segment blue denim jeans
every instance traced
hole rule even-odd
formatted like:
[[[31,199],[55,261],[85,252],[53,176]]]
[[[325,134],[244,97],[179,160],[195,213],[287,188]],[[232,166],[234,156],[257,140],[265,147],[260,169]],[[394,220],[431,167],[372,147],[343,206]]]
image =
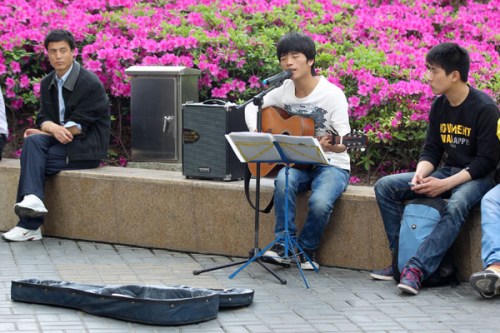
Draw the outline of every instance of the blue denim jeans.
[[[481,212],[482,234],[482,250],[481,250],[483,265],[485,268],[494,263],[500,263],[500,184],[498,184],[484,196],[481,202]]]
[[[296,207],[296,197],[298,193],[311,190],[311,194],[308,202],[308,212],[306,220],[298,239],[298,244],[302,249],[313,250],[317,249],[325,227],[328,223],[336,200],[340,197],[347,187],[349,180],[349,172],[345,170],[332,166],[315,165],[312,169],[306,170],[289,168],[288,185],[289,189],[288,194],[288,229],[291,237],[295,239],[297,232],[297,227],[295,223]],[[286,180],[286,168],[282,168],[275,179],[275,190],[274,194],[276,225],[275,226],[275,233],[276,237],[283,237],[285,228],[285,204],[286,196],[285,192]]]
[[[448,193],[444,193],[442,197],[449,198],[442,217],[431,233],[419,247],[414,257],[410,259],[407,265],[420,268],[425,278],[434,272],[438,267],[444,256],[455,240],[471,208],[480,201],[483,196],[493,185],[493,179],[489,177],[472,180],[455,187]],[[408,182],[412,180],[414,172],[386,176],[379,179],[375,185],[375,192],[378,205],[380,210],[391,251],[395,249],[399,240],[400,223],[404,208],[404,201],[424,197],[411,190]],[[461,168],[443,167],[432,173],[433,177],[443,179],[459,172]]]

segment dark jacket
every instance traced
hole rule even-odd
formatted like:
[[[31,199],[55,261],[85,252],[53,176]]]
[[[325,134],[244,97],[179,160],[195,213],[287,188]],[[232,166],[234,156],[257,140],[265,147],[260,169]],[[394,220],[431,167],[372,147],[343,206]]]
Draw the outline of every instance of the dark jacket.
[[[81,125],[82,134],[75,136],[74,140],[67,145],[66,153],[69,160],[101,160],[107,157],[110,138],[110,122],[109,101],[104,88],[98,77],[93,73],[83,68],[75,61],[70,73],[63,86],[63,98],[65,102],[65,122],[72,121]],[[44,121],[51,121],[60,125],[57,84],[55,77],[56,73],[53,71],[41,81],[40,91],[41,95],[41,106],[36,118],[36,124],[39,128]]]

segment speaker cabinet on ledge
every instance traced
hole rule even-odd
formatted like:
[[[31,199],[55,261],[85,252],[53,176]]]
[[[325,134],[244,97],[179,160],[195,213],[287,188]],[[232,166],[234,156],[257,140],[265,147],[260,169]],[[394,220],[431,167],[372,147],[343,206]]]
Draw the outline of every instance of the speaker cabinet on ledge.
[[[244,179],[246,164],[239,161],[225,137],[229,132],[247,131],[244,114],[244,109],[238,110],[236,105],[218,100],[211,100],[201,103],[183,104],[183,134],[182,171],[184,176],[188,178],[195,178],[228,181]]]

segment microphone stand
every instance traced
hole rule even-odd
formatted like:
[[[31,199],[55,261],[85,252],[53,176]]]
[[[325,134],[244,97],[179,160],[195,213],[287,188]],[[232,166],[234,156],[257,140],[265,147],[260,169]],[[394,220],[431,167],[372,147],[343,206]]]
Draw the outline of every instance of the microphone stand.
[[[261,252],[259,245],[259,230],[260,224],[259,220],[260,206],[260,162],[256,162],[256,173],[255,178],[256,182],[255,205],[254,230],[254,248],[249,251],[249,258],[241,261],[233,262],[209,268],[193,271],[194,276],[202,273],[243,264],[246,264],[237,271],[229,276],[230,279],[234,278],[236,274],[246,266],[252,262],[256,262],[259,264],[283,284],[287,284],[286,280],[275,272],[263,262],[262,257],[257,255]],[[266,94],[278,87],[283,83],[281,81],[261,92],[237,107],[236,111],[244,112],[245,107],[251,102],[258,107],[257,116],[257,131],[262,133],[262,111],[263,99]]]

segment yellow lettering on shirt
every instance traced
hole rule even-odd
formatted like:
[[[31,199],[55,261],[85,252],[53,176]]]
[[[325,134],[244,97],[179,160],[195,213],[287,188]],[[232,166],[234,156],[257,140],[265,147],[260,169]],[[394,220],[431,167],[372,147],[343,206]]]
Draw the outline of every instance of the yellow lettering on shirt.
[[[468,144],[469,140],[465,138],[470,137],[471,133],[471,128],[460,124],[444,123],[440,123],[440,130],[442,142],[452,144],[450,143],[461,144]]]

